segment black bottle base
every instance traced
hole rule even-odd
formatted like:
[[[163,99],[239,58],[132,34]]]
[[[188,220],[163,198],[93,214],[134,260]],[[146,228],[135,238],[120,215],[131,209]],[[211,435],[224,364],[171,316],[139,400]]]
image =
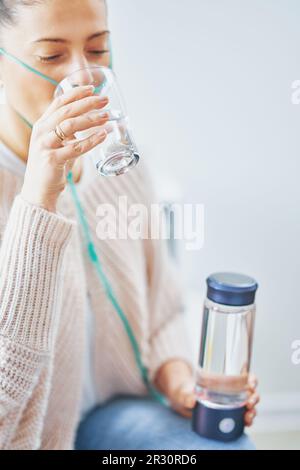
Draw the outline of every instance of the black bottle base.
[[[198,401],[193,411],[192,422],[192,430],[203,437],[218,440],[224,442],[232,441],[238,439],[243,434],[244,428],[244,415],[246,410],[246,406],[230,409],[218,409],[205,406],[203,403],[199,402]]]

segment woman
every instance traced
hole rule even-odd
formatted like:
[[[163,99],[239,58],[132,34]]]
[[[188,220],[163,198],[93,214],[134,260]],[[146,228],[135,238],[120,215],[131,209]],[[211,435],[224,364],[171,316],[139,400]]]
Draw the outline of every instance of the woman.
[[[203,439],[191,431],[190,419],[195,402],[194,387],[194,367],[181,309],[181,298],[177,275],[161,240],[145,239],[94,239],[107,275],[135,333],[151,382],[169,400],[171,407],[167,408],[150,397],[136,365],[132,349],[121,323],[108,299],[84,250],[76,218],[75,208],[66,184],[66,174],[72,168],[79,195],[91,227],[95,229],[97,208],[103,204],[117,205],[119,196],[126,195],[129,204],[140,203],[148,207],[156,200],[144,161],[126,174],[117,178],[104,178],[86,170],[86,155],[106,138],[104,130],[107,119],[98,113],[108,102],[94,95],[90,87],[79,87],[53,101],[54,85],[17,63],[13,57],[58,82],[73,71],[91,64],[109,65],[107,13],[104,0],[26,0],[0,0],[1,16],[1,49],[7,53],[0,56],[1,76],[6,98],[0,117],[0,234],[0,449],[7,449],[160,449],[202,449],[221,445]],[[69,139],[74,137],[74,132],[95,127],[95,134],[82,142],[64,146],[57,128]],[[249,399],[245,422],[251,426],[258,400],[255,379],[249,385]],[[251,442],[245,437],[225,448],[252,448]],[[82,115],[93,110],[93,120]],[[34,124],[32,130],[28,126],[28,121]]]

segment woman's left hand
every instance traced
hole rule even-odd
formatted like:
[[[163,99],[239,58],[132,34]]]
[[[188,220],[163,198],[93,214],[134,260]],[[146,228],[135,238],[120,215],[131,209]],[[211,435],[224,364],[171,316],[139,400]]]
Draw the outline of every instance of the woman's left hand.
[[[183,382],[170,393],[168,394],[168,398],[173,409],[183,416],[188,418],[192,418],[192,411],[196,404],[196,400],[195,385],[194,380],[191,376],[190,378],[184,378]],[[247,410],[245,414],[244,420],[246,426],[251,426],[256,415],[257,414],[256,407],[260,399],[259,395],[256,390],[257,384],[258,382],[256,376],[252,374],[249,374],[248,387],[249,396],[246,405]]]

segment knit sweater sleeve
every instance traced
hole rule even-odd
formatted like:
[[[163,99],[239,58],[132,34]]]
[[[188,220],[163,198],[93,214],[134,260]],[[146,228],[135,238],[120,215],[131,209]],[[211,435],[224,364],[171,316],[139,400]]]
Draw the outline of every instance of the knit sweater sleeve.
[[[160,207],[158,196],[146,165],[141,163],[141,170],[145,166],[143,184],[147,191],[148,211],[151,215],[148,219],[148,233],[145,240],[146,252],[146,260],[148,275],[148,292],[150,315],[149,321],[150,329],[149,333],[150,349],[150,354],[148,370],[149,378],[153,382],[158,369],[170,359],[183,359],[190,367],[193,374],[195,370],[194,359],[187,324],[183,283],[179,267],[170,256],[166,240],[163,236],[165,227],[165,220],[160,209],[151,211],[150,205],[156,204]],[[151,236],[150,230],[157,236]]]
[[[40,376],[49,362],[56,323],[57,302],[62,271],[63,255],[75,223],[59,214],[49,212],[26,201],[18,194],[13,201],[4,230],[0,247],[0,449],[10,448],[10,443],[14,440],[22,414],[39,380]]]

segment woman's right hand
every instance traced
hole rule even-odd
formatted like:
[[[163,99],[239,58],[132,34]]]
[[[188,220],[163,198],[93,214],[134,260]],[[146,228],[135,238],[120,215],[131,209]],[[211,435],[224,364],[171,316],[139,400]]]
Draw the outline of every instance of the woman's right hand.
[[[107,133],[104,128],[99,131],[99,126],[104,125],[108,120],[108,115],[103,113],[101,117],[98,110],[108,105],[108,97],[102,98],[93,94],[95,88],[88,86],[81,86],[73,89],[59,97],[55,98],[46,111],[34,125],[32,131],[27,164],[21,196],[29,202],[55,213],[57,200],[67,183],[67,175],[77,158],[90,150],[105,140]],[[73,140],[76,132],[98,127],[93,135],[85,139],[64,145],[54,131],[58,124],[68,140]]]

